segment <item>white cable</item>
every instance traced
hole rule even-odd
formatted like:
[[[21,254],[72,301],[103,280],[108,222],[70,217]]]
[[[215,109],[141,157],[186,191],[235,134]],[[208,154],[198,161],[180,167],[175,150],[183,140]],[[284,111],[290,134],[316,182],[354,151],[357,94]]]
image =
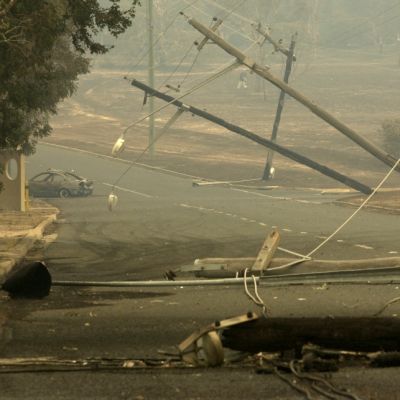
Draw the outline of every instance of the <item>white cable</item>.
[[[236,18],[240,19],[245,22],[252,24],[256,24],[257,22],[243,16],[230,10],[219,4],[215,1],[211,0],[203,0],[206,2],[211,3],[217,7],[229,13],[229,15],[231,14],[235,16]],[[185,1],[186,3],[186,0]]]
[[[127,131],[137,124],[145,120],[150,116],[155,114],[169,106],[174,102],[188,95],[205,86],[211,82],[235,68],[240,64],[238,61],[235,61],[227,67],[222,70],[218,73],[192,88],[180,96],[172,100],[146,116],[141,118],[130,125],[123,131],[122,136],[124,136]],[[154,145],[163,135],[159,135],[143,150],[135,160],[133,160],[126,170],[121,174],[119,178],[115,181],[114,186],[120,181],[133,166],[136,162],[137,163],[150,147]]]
[[[181,95],[176,98],[172,101],[162,106],[156,110],[149,114],[145,116],[140,118],[125,128],[121,135],[123,137],[129,129],[142,122],[151,116],[166,108],[176,100],[182,99],[184,97],[196,91],[224,74],[232,69],[236,68],[240,63],[237,61],[233,62],[230,62],[224,65],[222,71],[221,69],[215,70],[211,72],[212,76],[203,81],[197,85],[188,90]],[[255,43],[251,44],[245,51],[251,50]],[[194,80],[195,83],[198,80]],[[209,73],[204,74],[208,75]]]
[[[226,64],[226,66],[221,70],[187,91],[180,96],[170,101],[151,113],[137,120],[133,123],[126,127],[121,136],[123,138],[127,131],[136,125],[145,120],[152,115],[153,115],[166,108],[174,102],[198,90],[204,86],[230,71],[238,67],[240,63],[237,59],[232,63]],[[131,163],[115,182],[114,186],[118,184],[120,181],[133,166],[136,163],[140,160],[150,147],[158,141],[163,135],[163,133],[154,139],[139,155],[136,159],[131,162]],[[248,52],[255,44],[255,42],[246,49]]]
[[[232,181],[216,181],[206,180],[198,182],[195,182],[193,183],[198,184],[198,186],[204,186],[223,185],[232,185],[237,183],[250,182],[260,181],[262,179],[258,178],[250,178],[252,179],[247,179]]]
[[[254,287],[254,293],[255,291],[256,298],[259,302],[262,307],[262,312],[265,318],[266,316],[267,318],[267,308],[263,300],[260,296],[258,292],[257,281],[255,276],[253,275],[252,275]]]
[[[253,43],[258,44],[260,43],[256,40],[255,40],[244,33],[236,29],[225,23],[222,25],[229,30],[240,35],[241,36],[246,39]],[[213,17],[213,16],[199,8],[193,5],[191,8],[192,8],[203,14],[208,17]],[[184,0],[186,4],[187,2],[188,4],[188,0]]]
[[[126,134],[127,131],[136,125],[145,120],[151,116],[161,111],[166,108],[174,102],[183,98],[206,85],[224,74],[234,67],[235,67],[239,64],[236,60],[235,62],[230,64],[230,65],[219,72],[208,78],[204,81],[188,90],[181,95],[177,97],[150,113],[140,118],[131,124],[126,127],[122,134],[122,136]]]
[[[249,292],[247,284],[247,273],[248,269],[247,267],[244,271],[244,275],[243,279],[245,292],[246,294],[257,306],[262,308],[262,312],[265,318],[266,316],[267,318],[267,308],[264,302],[260,296],[259,297],[257,286],[257,279],[253,274],[252,277],[254,286],[255,294],[256,298]]]
[[[277,248],[277,249],[285,253],[296,256],[302,258],[311,260],[311,257],[306,256],[302,254],[280,247]]]
[[[146,51],[139,59],[135,64],[133,67],[134,68],[138,66],[148,54],[162,38],[167,32],[174,23],[178,17],[179,17],[182,10],[180,10],[173,18],[168,24],[164,30],[160,33],[153,43],[151,43]],[[183,1],[187,4],[183,9],[183,11],[189,8],[199,1],[200,0],[195,0],[191,2],[185,0]]]
[[[299,264],[303,262],[311,260],[311,258],[306,256],[302,258],[300,258],[291,262],[277,267],[270,268],[267,270],[272,271],[272,270],[274,271],[288,268],[295,265]]]
[[[387,174],[373,191],[358,208],[355,212],[351,215],[327,238],[321,243],[313,250],[306,255],[310,256],[316,252],[324,245],[329,241],[343,228],[359,213],[369,201],[378,191],[391,175],[400,163],[400,157],[397,161]]]
[[[319,250],[323,246],[328,242],[349,223],[365,206],[370,200],[379,190],[395,170],[400,164],[400,157],[383,179],[380,182],[373,191],[355,211],[327,238],[311,251],[307,255],[302,257],[302,258],[281,266],[268,269],[271,270],[278,270],[290,267],[303,262],[311,259],[311,256]]]
[[[238,3],[229,10],[227,10],[227,12],[221,19],[225,21],[230,15],[234,14],[235,11],[244,4],[246,0],[239,0]]]

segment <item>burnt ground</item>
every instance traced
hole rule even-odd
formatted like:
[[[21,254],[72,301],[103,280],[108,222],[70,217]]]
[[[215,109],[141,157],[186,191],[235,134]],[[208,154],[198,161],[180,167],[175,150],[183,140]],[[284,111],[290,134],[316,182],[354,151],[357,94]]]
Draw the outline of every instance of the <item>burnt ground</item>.
[[[359,133],[380,146],[384,146],[384,138],[379,129],[383,120],[397,117],[400,104],[398,89],[400,73],[393,53],[376,54],[375,50],[330,52],[322,51],[307,64],[298,63],[293,73],[292,85]],[[82,79],[77,94],[61,106],[58,116],[53,119],[54,133],[47,141],[110,155],[111,147],[124,129],[148,112],[147,105],[143,106],[143,93],[130,86],[127,80],[122,79],[126,71],[95,70]],[[156,155],[152,160],[147,154],[140,158],[142,162],[185,173],[210,179],[229,180],[259,178],[262,174],[267,152],[263,147],[202,119],[184,114],[175,125],[156,144]],[[381,180],[388,170],[387,166],[373,157],[291,98],[287,98],[279,133],[279,143],[338,171],[373,187]],[[236,90],[238,71],[234,71],[185,98],[185,102],[207,110],[229,121],[265,137],[269,137],[274,119],[279,91],[266,81],[264,93],[261,83],[256,76],[249,75],[249,89]],[[274,164],[277,174],[268,184],[281,186],[323,188],[344,188],[341,184],[277,154]],[[122,157],[130,160],[135,159],[147,145],[147,121],[137,124],[128,131],[126,138],[127,147]],[[220,65],[201,64],[196,66],[189,80],[193,84],[205,78],[205,73],[219,69]],[[155,116],[157,134],[175,110],[168,108]],[[128,77],[146,81],[146,71],[139,70],[129,73]],[[160,71],[157,75],[157,88],[170,75],[171,71]],[[272,58],[271,68],[276,77],[281,75],[282,63],[274,63]],[[385,187],[399,187],[399,176],[393,176]],[[177,85],[184,72],[168,82]],[[156,100],[156,108],[166,104]]]

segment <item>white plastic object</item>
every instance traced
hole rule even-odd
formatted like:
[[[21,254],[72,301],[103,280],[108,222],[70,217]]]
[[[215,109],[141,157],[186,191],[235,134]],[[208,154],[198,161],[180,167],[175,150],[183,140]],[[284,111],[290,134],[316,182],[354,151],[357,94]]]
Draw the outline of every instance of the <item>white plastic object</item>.
[[[273,167],[271,167],[269,173],[269,178],[272,179],[274,178],[275,174],[275,168]]]
[[[118,201],[118,197],[114,193],[110,193],[110,195],[108,197],[108,209],[111,213],[116,206]]]
[[[112,149],[112,156],[114,156],[114,157],[121,153],[124,149],[125,147],[125,139],[122,137],[120,137],[115,143]]]
[[[213,367],[222,365],[224,361],[224,352],[221,340],[217,332],[215,331],[210,331],[202,336],[202,349],[204,354],[206,365]]]

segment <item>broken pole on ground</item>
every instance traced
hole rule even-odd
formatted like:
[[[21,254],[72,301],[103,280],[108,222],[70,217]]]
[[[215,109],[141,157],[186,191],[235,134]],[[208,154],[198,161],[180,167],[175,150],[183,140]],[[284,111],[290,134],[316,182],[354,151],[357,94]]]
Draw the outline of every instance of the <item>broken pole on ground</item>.
[[[251,268],[252,273],[256,271],[262,274],[269,266],[276,251],[279,245],[280,240],[280,236],[279,231],[275,229],[269,234],[268,234]]]
[[[271,141],[276,142],[280,123],[285,101],[285,91],[281,90],[278,103],[277,109],[272,132],[271,137]],[[293,35],[292,37],[290,46],[288,52],[283,52],[287,55],[284,77],[284,82],[288,84],[289,79],[292,69],[293,62],[295,58],[294,54],[296,43],[296,35]],[[265,180],[271,179],[273,175],[271,172],[274,153],[271,149],[268,153],[266,164],[264,170],[262,179]]]
[[[241,63],[246,66],[258,75],[262,77],[298,101],[306,107],[313,113],[332,126],[382,162],[391,167],[395,166],[397,159],[383,150],[367,139],[362,136],[315,103],[280,79],[275,77],[269,70],[269,68],[259,65],[252,59],[238,49],[231,45],[205,26],[193,18],[186,17],[189,24],[228,53],[237,59]],[[400,164],[395,170],[400,171]]]
[[[0,288],[7,292],[11,298],[34,298],[38,299],[43,298],[49,295],[52,283],[52,278],[46,266],[43,262],[38,261],[26,264],[13,269],[9,272]]]
[[[230,123],[201,109],[185,104],[179,100],[176,99],[136,80],[132,80],[131,85],[138,88],[151,95],[185,110],[197,116],[201,117],[225,128],[244,137],[245,137],[294,161],[307,166],[317,171],[322,174],[334,179],[364,194],[371,194],[373,189],[328,167],[320,164],[304,156],[260,136],[245,129]]]
[[[303,346],[311,343],[324,348],[352,351],[363,351],[367,352],[384,351],[400,351],[400,322],[399,318],[385,317],[334,317],[293,317],[289,318],[279,317],[262,318],[248,323],[230,327],[223,332],[222,342],[224,346],[236,350],[255,353],[262,352],[273,352],[289,350],[300,352]]]

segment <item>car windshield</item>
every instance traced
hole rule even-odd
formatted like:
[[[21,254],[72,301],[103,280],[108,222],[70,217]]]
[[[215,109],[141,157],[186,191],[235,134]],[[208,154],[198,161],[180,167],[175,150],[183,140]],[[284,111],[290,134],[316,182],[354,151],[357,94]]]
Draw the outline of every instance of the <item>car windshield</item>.
[[[47,173],[42,173],[32,178],[32,181],[38,182],[47,181],[51,179],[52,175],[53,174]]]

